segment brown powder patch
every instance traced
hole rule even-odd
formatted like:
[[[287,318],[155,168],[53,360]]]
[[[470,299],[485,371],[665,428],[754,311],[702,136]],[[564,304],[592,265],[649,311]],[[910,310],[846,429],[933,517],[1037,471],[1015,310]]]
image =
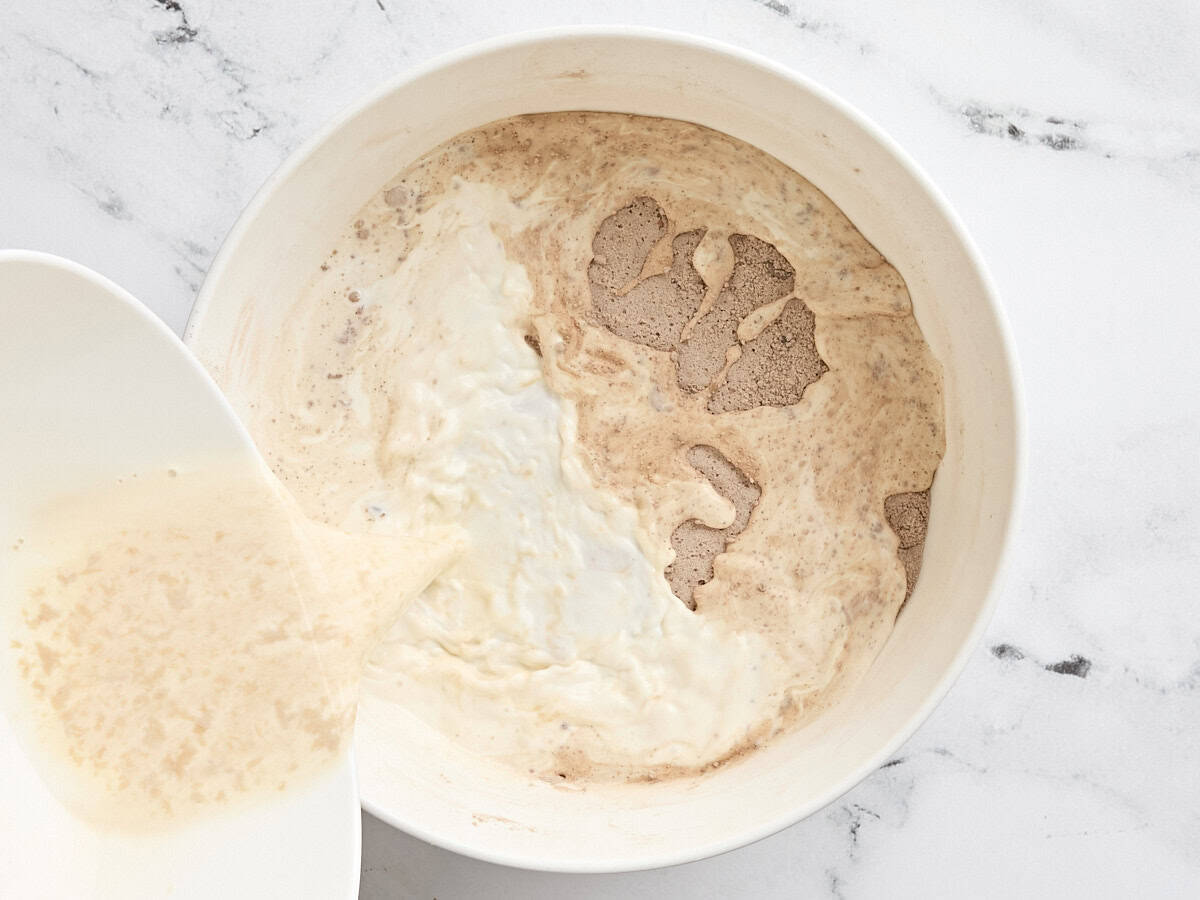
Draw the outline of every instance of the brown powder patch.
[[[652,197],[640,196],[602,221],[593,239],[588,275],[594,315],[612,334],[654,349],[674,352],[678,382],[685,391],[706,390],[725,368],[728,350],[738,343],[738,326],[752,311],[786,297],[794,287],[796,271],[774,246],[750,234],[731,234],[728,239],[734,258],[732,270],[710,310],[695,322],[688,340],[681,340],[685,328],[700,311],[708,288],[691,260],[706,231],[699,228],[674,235],[668,271],[638,280],[671,227],[664,209]],[[747,343],[709,399],[707,409],[714,414],[769,406],[787,406],[800,401],[806,388],[829,369],[815,346],[815,316],[802,300],[791,297],[775,320]],[[712,446],[696,445],[688,451],[688,460],[736,509],[735,521],[725,529],[715,529],[691,518],[676,527],[670,539],[677,556],[665,573],[673,592],[691,609],[696,609],[695,588],[713,578],[713,561],[745,527],[762,490]]]
[[[588,271],[594,310],[601,323],[615,334],[633,342],[661,350],[671,350],[677,345],[684,327],[700,308],[707,287],[692,264],[692,256],[704,234],[702,229],[678,234],[671,243],[671,264],[667,271],[630,285],[641,273],[654,247],[667,234],[668,222],[665,213],[651,197],[640,197],[601,222],[593,242],[593,258]]]
[[[920,573],[930,511],[929,488],[923,491],[894,494],[884,499],[885,517],[889,525],[899,538],[898,556],[905,569],[906,579],[905,603],[911,595]]]
[[[679,385],[689,393],[707,389],[725,368],[728,351],[738,342],[738,324],[756,309],[784,298],[794,288],[795,270],[774,246],[752,235],[732,234],[728,240],[734,256],[733,268],[711,309],[696,321],[686,342],[681,336],[702,306],[708,287],[693,264],[693,255],[706,231],[702,228],[679,233],[672,240],[668,270],[637,280],[671,228],[667,215],[652,197],[640,196],[602,221],[594,237],[588,275],[594,315],[610,332],[638,344],[674,353]],[[708,402],[710,413],[741,411],[767,405],[785,406],[800,402],[805,388],[829,370],[815,347],[815,316],[801,299],[791,298],[778,317],[745,345]]]
[[[784,406],[798,403],[802,398],[804,390],[829,370],[815,346],[815,317],[811,310],[798,298],[788,300],[781,314],[756,337],[746,343],[738,360],[730,367],[725,380],[715,391],[708,404],[709,411],[715,413],[746,410],[763,405]]]
[[[718,493],[734,505],[735,519],[727,528],[716,529],[692,519],[681,523],[671,534],[671,544],[677,556],[664,574],[673,592],[690,609],[695,610],[697,606],[694,593],[697,586],[707,583],[713,576],[713,562],[748,524],[752,510],[761,495],[761,488],[712,446],[696,445],[688,451],[688,462],[707,479]]]
[[[688,340],[679,346],[677,361],[677,373],[680,386],[687,391],[696,392],[708,387],[724,367],[727,352],[737,341],[737,330],[741,320],[755,309],[784,297],[794,289],[795,270],[773,245],[751,235],[733,234],[728,238],[735,257],[732,271],[711,309],[696,323]]]
[[[668,219],[658,203],[650,197],[641,196],[602,221],[593,240],[593,259],[589,267],[589,279],[594,292],[598,287],[611,294],[617,294],[639,275],[653,247],[667,233]]]

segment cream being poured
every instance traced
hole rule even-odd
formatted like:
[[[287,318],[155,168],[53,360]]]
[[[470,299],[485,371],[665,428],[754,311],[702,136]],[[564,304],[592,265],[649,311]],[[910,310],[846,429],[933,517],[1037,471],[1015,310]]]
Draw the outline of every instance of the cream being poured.
[[[453,536],[353,538],[304,518],[267,472],[253,462],[208,459],[139,473],[52,501],[30,518],[4,560],[4,588],[21,601],[7,611],[8,654],[9,718],[21,728],[31,757],[68,807],[92,823],[135,831],[241,805],[301,785],[345,752],[352,730],[364,657],[381,632],[445,565],[457,547]]]

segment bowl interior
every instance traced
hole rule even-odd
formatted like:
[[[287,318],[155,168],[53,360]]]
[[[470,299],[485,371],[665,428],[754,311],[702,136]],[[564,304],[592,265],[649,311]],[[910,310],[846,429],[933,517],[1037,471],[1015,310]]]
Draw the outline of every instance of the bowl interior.
[[[234,229],[206,281],[186,336],[191,345],[243,414],[257,389],[247,349],[277,339],[279,322],[350,216],[388,179],[423,152],[460,131],[513,114],[574,109],[617,111],[690,120],[733,135],[776,156],[823,190],[906,278],[920,326],[945,371],[947,450],[932,491],[933,510],[920,582],[874,666],[838,707],[817,722],[702,780],[583,790],[555,788],[474,759],[415,720],[387,726],[369,699],[360,712],[358,760],[364,806],[409,832],[460,852],[512,865],[573,871],[626,869],[675,863],[721,852],[777,830],[828,803],[878,765],[906,738],[945,693],[985,623],[1015,500],[1020,455],[1015,373],[999,309],[970,243],[936,191],[889,140],[826,92],[761,60],[693,38],[645,32],[575,30],[503,40],[453,54],[372,96],[300,150],[265,186]]]

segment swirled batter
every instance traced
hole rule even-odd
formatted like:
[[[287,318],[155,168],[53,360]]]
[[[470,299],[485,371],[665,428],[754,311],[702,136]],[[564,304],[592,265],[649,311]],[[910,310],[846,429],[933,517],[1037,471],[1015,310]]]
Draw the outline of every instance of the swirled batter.
[[[370,660],[368,691],[394,700],[473,750],[548,779],[655,779],[716,766],[816,714],[878,653],[919,570],[930,484],[944,448],[940,368],[921,335],[902,278],[823,194],[778,160],[726,135],[680,121],[596,113],[555,113],[512,118],[461,134],[411,164],[359,212],[295,306],[277,343],[252,350],[253,433],[273,468],[311,516],[353,534],[408,533],[461,524],[470,547],[414,602]]]

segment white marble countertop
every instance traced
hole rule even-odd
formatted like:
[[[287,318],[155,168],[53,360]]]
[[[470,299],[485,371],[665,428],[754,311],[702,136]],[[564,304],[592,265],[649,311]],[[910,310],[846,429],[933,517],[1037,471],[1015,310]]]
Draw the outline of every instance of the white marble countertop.
[[[593,22],[656,25],[709,35],[759,51],[826,84],[876,120],[916,157],[957,207],[993,269],[1014,328],[1026,379],[1031,463],[1024,514],[999,612],[961,680],[929,721],[891,762],[822,813],[751,847],[692,865],[639,874],[577,877],[520,872],[457,857],[365,819],[363,897],[552,897],[1197,896],[1200,884],[1200,279],[1200,8],[1188,0],[1050,0],[929,0],[908,4],[791,0],[683,0],[655,5],[629,0],[595,0],[586,5],[385,0],[2,0],[0,21],[0,245],[49,250],[89,265],[126,287],[179,330],[218,245],[253,192],[284,156],[335,112],[383,79],[439,52],[491,35],[553,24]]]

